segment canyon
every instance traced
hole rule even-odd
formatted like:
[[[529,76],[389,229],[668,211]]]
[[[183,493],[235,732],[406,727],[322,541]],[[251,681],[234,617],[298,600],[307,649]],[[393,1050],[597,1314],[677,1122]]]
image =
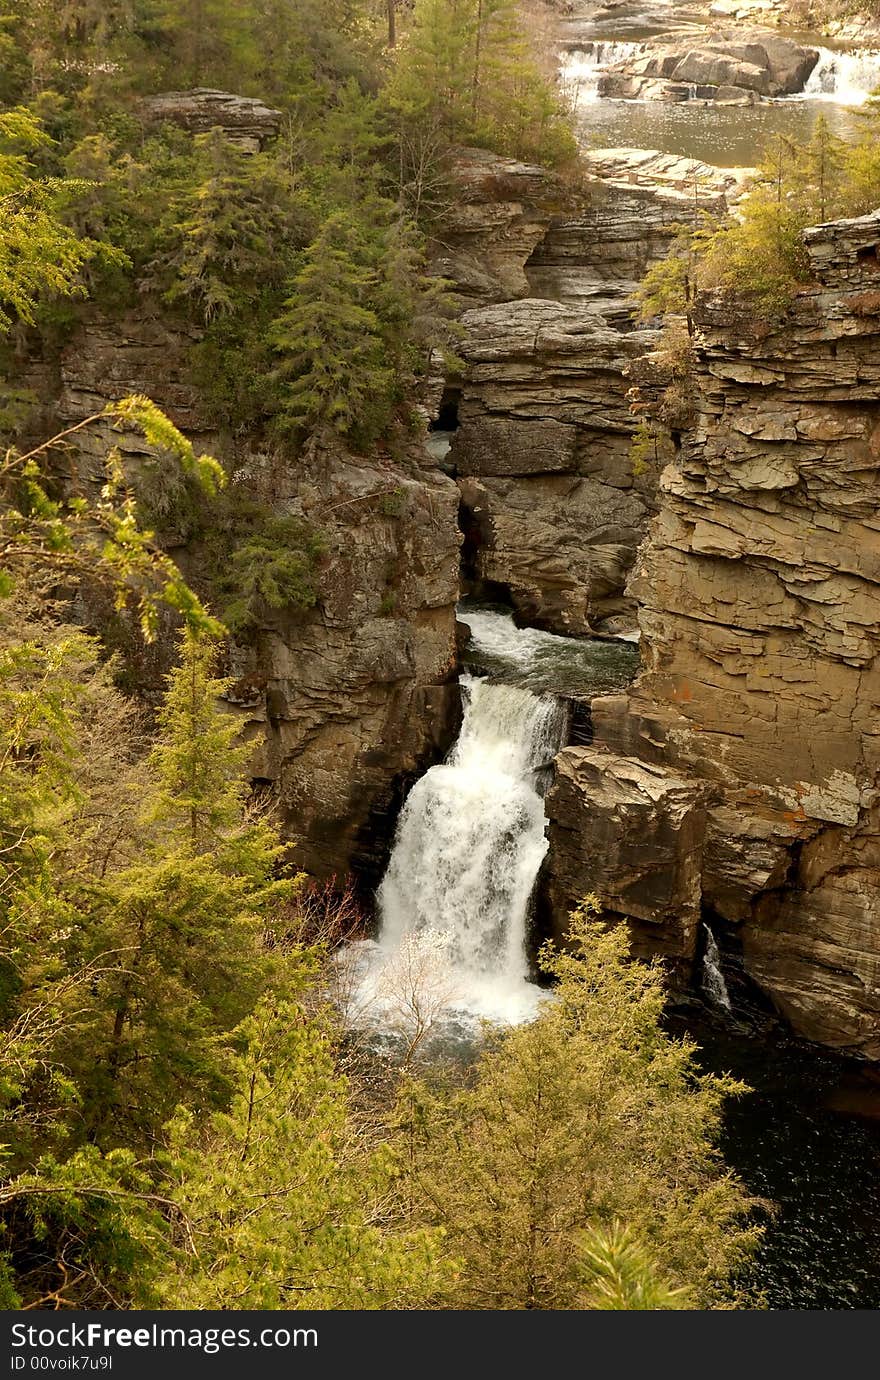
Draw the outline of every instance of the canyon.
[[[432,249],[432,266],[459,298],[458,368],[436,373],[422,401],[426,435],[367,457],[325,445],[296,456],[253,435],[220,435],[187,377],[186,354],[193,341],[154,303],[112,319],[91,308],[57,360],[32,366],[31,381],[46,401],[42,423],[72,424],[124,393],[149,393],[197,443],[225,460],[234,492],[315,524],[325,537],[315,609],[281,611],[229,645],[227,706],[253,744],[252,779],[276,795],[295,862],[319,880],[354,872],[365,897],[374,894],[387,865],[398,814],[414,783],[450,750],[461,722],[459,595],[504,602],[520,624],[581,640],[640,636],[641,670],[628,690],[570,697],[578,742],[559,751],[546,799],[548,849],[540,885],[548,928],[564,936],[566,914],[586,892],[596,894],[606,918],[630,924],[637,954],[663,956],[676,989],[687,990],[700,968],[707,922],[723,960],[804,1040],[880,1060],[880,798],[877,791],[878,640],[876,475],[880,466],[880,215],[818,227],[806,236],[815,283],[777,325],[740,321],[709,299],[699,307],[693,417],[662,473],[632,465],[632,389],[650,410],[667,384],[657,328],[636,322],[631,295],[648,267],[666,253],[677,223],[735,208],[748,170],[661,148],[587,147],[582,178],[574,187],[544,169],[462,148],[452,164],[453,195]],[[216,90],[161,96],[151,114],[195,132],[220,124],[247,152],[273,138],[275,111]],[[170,523],[161,538],[197,585],[201,553]],[[156,691],[164,669],[161,656],[140,666],[143,689]],[[114,436],[134,469],[145,458],[142,444]],[[638,79],[687,80],[663,62]]]

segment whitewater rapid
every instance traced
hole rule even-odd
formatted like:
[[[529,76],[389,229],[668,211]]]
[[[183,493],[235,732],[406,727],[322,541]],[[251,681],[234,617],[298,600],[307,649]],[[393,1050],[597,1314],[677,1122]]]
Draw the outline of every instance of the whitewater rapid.
[[[357,947],[353,959],[359,966],[356,995],[364,1020],[378,1025],[393,1009],[399,1014],[420,1001],[424,1009],[444,1005],[450,1018],[516,1023],[533,1016],[541,1000],[540,990],[530,981],[526,946],[529,909],[536,878],[548,848],[541,779],[561,744],[566,714],[558,699],[466,674],[462,677],[463,721],[459,737],[445,762],[428,770],[414,785],[401,812],[389,865],[377,896],[380,921],[378,940]]]
[[[791,97],[782,98],[788,101],[820,101],[843,106],[860,106],[880,87],[880,51],[873,49],[834,50],[819,46],[819,58],[802,91]],[[600,101],[598,88],[600,78],[606,71],[632,59],[650,55],[657,46],[651,42],[610,39],[606,40],[597,39],[561,55],[560,80],[575,109]]]

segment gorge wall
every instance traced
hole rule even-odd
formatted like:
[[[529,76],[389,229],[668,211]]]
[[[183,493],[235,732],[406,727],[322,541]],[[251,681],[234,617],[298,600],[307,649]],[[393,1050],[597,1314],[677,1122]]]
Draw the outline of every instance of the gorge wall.
[[[218,434],[188,378],[187,351],[192,341],[148,303],[123,318],[89,314],[56,360],[33,371],[31,383],[43,398],[42,435],[81,420],[114,399],[136,392],[150,395],[201,449],[210,450],[227,464],[233,501],[258,500],[277,515],[304,516],[324,534],[325,550],[316,573],[320,596],[315,609],[268,612],[254,632],[230,645],[222,672],[235,678],[227,701],[254,745],[252,776],[277,794],[296,862],[315,877],[343,876],[356,864],[371,878],[382,866],[384,845],[402,790],[454,739],[460,711],[456,672],[455,608],[459,569],[458,491],[452,481],[434,468],[418,442],[404,458],[376,452],[367,458],[328,448],[304,458],[283,444]],[[134,672],[141,691],[157,692],[174,645],[168,637],[158,647],[134,649]],[[161,538],[198,589],[203,575],[201,549],[174,531],[173,517],[159,525]],[[112,433],[131,473],[150,453],[136,435]],[[90,444],[96,461],[112,438],[96,433]]]
[[[359,871],[368,883],[378,880],[399,803],[411,780],[447,750],[458,724],[455,605],[459,592],[459,503],[463,501],[468,573],[476,583],[504,586],[524,619],[562,632],[633,625],[635,604],[624,587],[654,504],[653,482],[634,478],[628,452],[633,425],[624,370],[652,345],[655,333],[633,326],[630,293],[650,262],[666,251],[672,221],[692,212],[694,172],[701,174],[701,197],[718,209],[735,183],[691,162],[633,151],[595,152],[586,186],[566,188],[548,171],[467,149],[454,167],[456,189],[434,266],[453,283],[462,307],[462,377],[436,380],[425,409],[436,417],[445,391],[459,413],[449,456],[415,437],[402,457],[375,450],[368,458],[335,448],[304,455],[257,435],[220,434],[189,378],[187,356],[197,336],[182,329],[162,304],[144,299],[135,310],[110,316],[90,309],[58,356],[32,369],[31,383],[44,402],[42,434],[77,421],[127,393],[148,393],[193,440],[225,460],[234,496],[262,502],[275,514],[306,517],[325,535],[314,610],[280,610],[230,647],[227,671],[235,680],[227,702],[254,744],[253,777],[276,792],[297,862],[315,877]],[[229,135],[255,148],[274,135],[275,113],[258,103],[212,91],[160,97],[157,118],[173,118],[190,131],[226,120]],[[198,587],[203,553],[170,518],[160,535]],[[141,687],[157,691],[166,660],[152,653],[137,667]],[[134,467],[146,456],[137,437],[113,435]]]
[[[605,150],[587,155],[589,175],[582,186],[566,189],[543,171],[470,150],[459,158],[455,173],[462,193],[459,209],[449,216],[438,267],[475,306],[461,316],[463,372],[454,383],[458,425],[452,434],[448,466],[460,481],[467,538],[465,573],[476,590],[502,586],[523,621],[562,633],[613,632],[634,625],[635,604],[624,588],[654,505],[655,475],[635,475],[629,452],[634,424],[627,397],[626,369],[656,341],[656,331],[635,325],[631,297],[649,265],[666,252],[675,224],[705,209],[722,212],[739,179],[694,162],[635,150]],[[474,264],[490,265],[492,273],[474,271]]]
[[[702,309],[695,381],[697,418],[661,481],[660,507],[629,588],[639,604],[644,669],[629,695],[593,701],[594,744],[563,751],[547,806],[551,817],[550,889],[558,916],[584,890],[597,891],[609,916],[633,916],[640,947],[669,954],[684,972],[695,958],[699,918],[705,915],[741,953],[745,970],[799,1035],[873,1058],[880,1057],[880,801],[877,778],[880,698],[880,515],[877,510],[880,449],[880,218],[880,213],[807,231],[805,238],[817,286],[801,293],[783,322],[765,328],[734,319],[709,301]],[[636,372],[644,394],[653,384],[650,358]]]

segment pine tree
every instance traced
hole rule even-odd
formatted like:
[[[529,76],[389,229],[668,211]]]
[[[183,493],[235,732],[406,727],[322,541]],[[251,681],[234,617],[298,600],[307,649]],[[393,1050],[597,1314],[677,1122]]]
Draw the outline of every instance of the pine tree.
[[[69,1053],[74,1064],[85,1043],[90,1050],[89,1067],[79,1069],[93,1113],[88,1133],[100,1142],[123,1133],[128,1143],[158,1126],[180,1100],[223,1098],[225,1062],[216,1042],[247,1014],[272,976],[272,964],[262,950],[261,937],[276,907],[293,894],[298,882],[274,877],[282,851],[276,830],[264,819],[247,813],[243,770],[250,748],[235,745],[238,723],[216,706],[229,683],[212,677],[213,647],[204,640],[185,633],[160,716],[161,737],[151,756],[152,801],[145,817],[141,859],[107,877],[94,899],[90,934],[84,937],[88,961],[105,969],[87,1043],[79,1032]]]
[[[476,143],[516,157],[526,157],[555,165],[569,163],[576,157],[576,146],[569,122],[552,84],[533,57],[533,40],[525,30],[519,5],[513,0],[416,0],[410,32],[401,48],[388,98],[398,114],[402,136],[414,127],[441,124],[449,143]]]
[[[616,1221],[609,1228],[589,1230],[578,1239],[579,1260],[584,1292],[578,1303],[581,1308],[606,1311],[661,1311],[686,1309],[691,1306],[688,1292],[683,1289],[674,1289],[663,1283],[653,1263],[629,1230]]]
[[[229,1111],[213,1114],[202,1126],[184,1112],[174,1122],[163,1191],[179,1205],[177,1252],[161,1284],[168,1306],[190,1308],[317,1309],[347,1310],[420,1307],[444,1278],[437,1234],[421,1229],[402,1231],[388,1214],[396,1168],[387,1148],[373,1146],[351,1117],[345,1080],[337,1073],[329,1030],[293,1003],[263,1002],[240,1028],[241,1051],[230,1059],[235,1088]]]
[[[217,316],[252,310],[266,288],[279,287],[285,261],[285,251],[296,228],[289,183],[273,158],[246,154],[231,145],[218,129],[195,140],[195,155],[205,174],[174,201],[158,233],[163,244],[150,269],[159,280],[169,282],[164,298],[170,303],[186,303],[207,325]]]
[[[384,358],[381,321],[368,302],[376,286],[376,274],[363,264],[364,255],[358,230],[347,216],[339,212],[328,220],[319,236],[302,256],[302,264],[291,285],[291,293],[272,329],[272,346],[281,358],[273,377],[280,390],[280,416],[290,428],[308,430],[330,429],[343,434],[373,435],[388,421],[393,393],[393,375]]]
[[[500,1036],[496,1048],[480,1057],[473,1086],[444,1099],[410,1083],[401,1103],[401,1152],[417,1220],[445,1227],[451,1252],[463,1259],[462,1273],[446,1302],[455,1307],[501,1309],[564,1309],[580,1307],[583,1263],[577,1241],[585,1229],[627,1222],[673,1288],[688,1287],[701,1306],[713,1306],[730,1273],[754,1241],[754,1232],[742,1224],[749,1203],[741,1186],[724,1169],[714,1147],[724,1098],[740,1090],[734,1082],[696,1073],[693,1046],[670,1038],[662,1031],[663,983],[659,968],[628,962],[628,940],[622,927],[606,931],[592,919],[590,903],[571,917],[569,951],[543,950],[541,967],[558,981],[554,996],[534,1021]]]
[[[80,274],[85,265],[97,258],[118,264],[122,258],[109,246],[73,233],[61,214],[62,201],[77,191],[77,183],[35,177],[30,155],[53,144],[39,122],[26,110],[15,110],[0,114],[0,334],[6,333],[16,320],[33,326],[39,307],[49,299],[86,295]]]

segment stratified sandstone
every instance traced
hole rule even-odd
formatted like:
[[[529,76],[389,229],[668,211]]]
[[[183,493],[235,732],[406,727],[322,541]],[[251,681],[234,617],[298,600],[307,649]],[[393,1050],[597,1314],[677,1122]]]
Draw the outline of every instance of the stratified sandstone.
[[[880,213],[807,231],[806,240],[818,286],[802,293],[781,325],[761,330],[735,320],[718,304],[706,303],[698,348],[697,417],[661,482],[661,506],[629,589],[639,600],[645,670],[630,695],[593,704],[596,743],[713,787],[701,868],[703,904],[737,929],[748,971],[801,1036],[880,1058],[880,659],[880,515]]]
[[[597,620],[626,611],[623,589],[650,512],[649,485],[635,481],[629,456],[633,423],[626,397],[625,366],[654,341],[653,331],[612,329],[599,315],[546,300],[529,299],[468,313],[464,318],[466,381],[450,458],[459,474],[464,503],[478,524],[477,577],[508,587],[515,606],[527,621],[570,633],[587,633]]]
[[[474,588],[503,586],[523,620],[560,632],[581,634],[632,625],[634,609],[624,587],[653,507],[654,473],[634,474],[629,452],[635,423],[628,399],[627,370],[654,342],[657,333],[634,323],[632,293],[649,265],[667,251],[673,224],[694,214],[694,186],[699,207],[721,212],[740,185],[735,174],[720,174],[703,164],[638,150],[604,150],[588,156],[591,175],[580,211],[547,212],[563,196],[555,181],[535,178],[536,171],[502,161],[493,181],[489,154],[477,161],[480,191],[502,188],[499,217],[506,229],[491,249],[495,262],[505,262],[507,283],[521,282],[515,299],[482,305],[461,316],[463,337],[457,348],[465,363],[458,388],[458,425],[447,462],[461,485]],[[513,244],[520,254],[527,243],[531,249],[516,281],[508,268]],[[494,221],[485,204],[480,208],[483,226]],[[465,162],[467,188],[475,184],[470,162]],[[487,253],[484,227],[480,253]],[[520,201],[509,201],[514,185]]]
[[[546,888],[553,913],[561,922],[589,891],[601,901],[606,918],[630,923],[636,953],[646,956],[660,953],[681,967],[686,981],[700,920],[701,893],[700,876],[706,829],[706,789],[701,783],[593,748],[570,747],[557,756],[554,782],[546,802],[551,822]]]
[[[391,831],[385,816],[393,815],[406,784],[447,748],[458,726],[459,694],[455,679],[455,614],[459,567],[458,491],[454,483],[432,467],[417,438],[405,464],[377,454],[369,460],[332,449],[303,457],[253,436],[235,443],[217,432],[188,376],[186,352],[192,340],[145,312],[112,321],[93,316],[76,334],[39,386],[53,402],[43,428],[74,423],[123,395],[143,392],[154,398],[200,448],[211,450],[227,461],[232,491],[282,514],[304,516],[324,533],[327,550],[317,574],[319,597],[315,610],[269,612],[254,633],[231,649],[227,672],[236,679],[228,700],[253,744],[252,775],[276,790],[296,861],[315,876],[344,875],[353,863],[374,875]],[[198,588],[202,558],[198,544],[182,545],[172,520],[161,536]],[[130,467],[149,453],[141,438],[112,433]],[[158,690],[163,666],[157,661],[144,668],[146,690]],[[98,434],[87,443],[95,458],[107,451]]]

